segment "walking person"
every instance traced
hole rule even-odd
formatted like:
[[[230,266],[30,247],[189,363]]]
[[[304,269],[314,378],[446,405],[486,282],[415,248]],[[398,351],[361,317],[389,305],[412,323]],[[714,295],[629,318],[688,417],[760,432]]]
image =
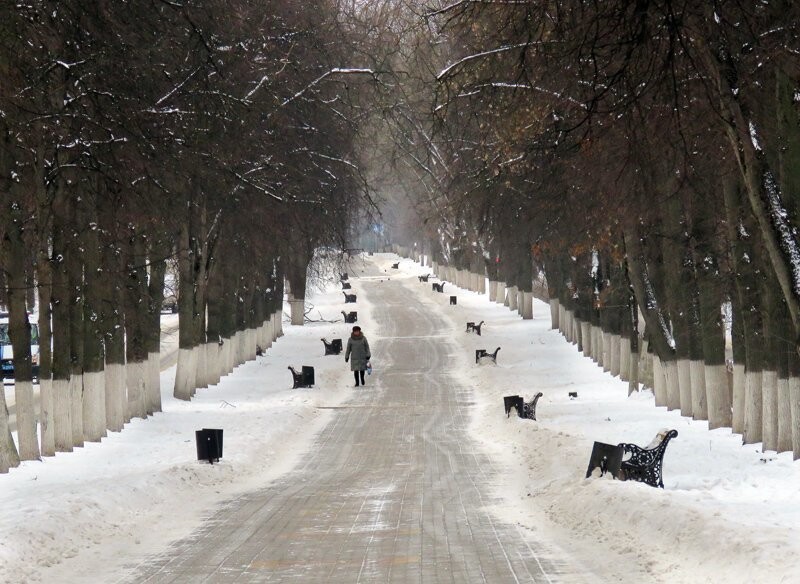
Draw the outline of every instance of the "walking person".
[[[345,362],[350,361],[350,370],[354,373],[355,387],[359,387],[359,385],[365,385],[365,373],[371,356],[369,344],[366,338],[361,331],[360,326],[354,326],[350,338],[348,339],[345,357]]]

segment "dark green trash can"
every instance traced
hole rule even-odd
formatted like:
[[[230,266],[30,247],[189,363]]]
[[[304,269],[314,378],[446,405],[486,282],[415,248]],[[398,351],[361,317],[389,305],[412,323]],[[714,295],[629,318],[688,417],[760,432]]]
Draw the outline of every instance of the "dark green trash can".
[[[222,457],[223,447],[223,429],[201,429],[196,432],[197,460],[208,460],[212,465],[214,461],[218,461]]]

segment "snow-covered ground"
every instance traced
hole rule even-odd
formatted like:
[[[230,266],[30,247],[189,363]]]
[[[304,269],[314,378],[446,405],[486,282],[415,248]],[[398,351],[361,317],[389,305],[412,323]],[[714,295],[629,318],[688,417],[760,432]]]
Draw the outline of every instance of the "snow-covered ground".
[[[760,453],[760,445],[745,446],[727,429],[708,431],[707,425],[655,407],[652,393],[642,392],[627,398],[627,384],[609,376],[550,328],[549,308],[537,302],[533,321],[526,321],[484,296],[458,289],[458,306],[448,306],[448,294],[433,297],[467,356],[477,348],[501,348],[497,366],[464,366],[460,381],[473,389],[474,410],[471,431],[506,471],[497,487],[507,502],[495,510],[503,519],[552,536],[598,574],[598,582],[743,583],[800,582],[800,463],[791,462],[791,454]],[[324,356],[320,337],[346,339],[350,325],[333,322],[346,307],[337,283],[313,295],[308,316],[315,321],[302,328],[284,325],[286,334],[261,358],[241,366],[216,387],[201,390],[188,404],[171,398],[174,366],[162,373],[163,413],[128,424],[122,433],[40,462],[26,462],[0,479],[0,582],[113,582],[122,579],[126,567],[196,528],[215,505],[241,492],[262,486],[290,468],[333,414],[325,407],[343,402],[350,394],[350,374],[340,357]],[[648,443],[661,428],[676,428],[680,435],[670,443],[665,456],[663,491],[638,483],[584,477],[593,441]],[[207,427],[224,429],[224,458],[215,465],[196,461],[194,430]],[[503,395],[518,394],[528,397],[541,390],[536,422],[504,416]],[[292,390],[288,365],[316,367],[317,389]],[[391,278],[415,278],[430,271],[404,259]],[[373,340],[381,336],[369,327],[371,306],[359,295],[359,321]],[[485,321],[481,338],[464,332],[465,321]],[[378,253],[373,259],[386,269],[399,258]],[[432,294],[429,284],[418,283],[419,294]]]

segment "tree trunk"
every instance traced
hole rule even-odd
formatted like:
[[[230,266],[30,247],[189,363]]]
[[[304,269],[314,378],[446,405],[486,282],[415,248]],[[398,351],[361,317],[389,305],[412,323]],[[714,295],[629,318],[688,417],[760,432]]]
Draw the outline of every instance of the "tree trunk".
[[[161,234],[149,240],[148,251],[148,264],[149,268],[148,289],[148,320],[145,332],[145,347],[148,353],[148,364],[149,372],[147,408],[148,414],[162,411],[160,379],[161,312],[164,299],[164,288],[167,265],[166,261],[172,250],[170,241],[166,234]]]
[[[103,277],[110,277],[101,267],[101,251],[96,216],[90,218],[88,225],[96,226],[84,231],[82,242],[85,268],[84,272],[85,292],[83,327],[84,384],[83,407],[82,415],[84,436],[86,440],[96,442],[106,435],[106,420],[104,354],[103,339],[104,335],[102,314],[108,305],[104,300],[99,280]]]
[[[23,205],[15,197],[4,210],[9,219],[7,228],[2,241],[2,253],[0,257],[7,268],[6,275],[9,316],[9,334],[12,345],[13,355],[18,445],[18,454],[21,460],[36,460],[40,458],[33,393],[32,378],[31,328],[27,313],[26,292],[29,258],[23,238],[24,220]]]
[[[146,385],[148,377],[146,364],[148,355],[146,332],[148,324],[149,306],[147,295],[147,281],[145,243],[142,236],[134,232],[129,236],[126,257],[125,313],[126,363],[127,410],[130,418],[147,418],[147,392]]]

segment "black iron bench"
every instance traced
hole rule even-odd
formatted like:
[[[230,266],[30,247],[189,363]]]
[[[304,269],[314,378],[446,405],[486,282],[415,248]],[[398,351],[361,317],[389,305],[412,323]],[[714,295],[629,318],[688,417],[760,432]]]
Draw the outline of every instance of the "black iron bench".
[[[291,365],[287,368],[291,371],[293,378],[293,389],[300,388],[308,388],[313,386],[315,381],[314,368],[309,366],[302,366],[300,374]]]
[[[496,360],[500,347],[497,347],[493,353],[489,353],[484,349],[477,349],[475,352],[475,358],[476,364],[479,363],[482,358],[487,358],[492,360],[496,365]]]
[[[624,443],[613,445],[598,442],[594,443],[586,478],[590,478],[592,471],[596,468],[601,468],[601,476],[607,473],[620,480],[632,480],[645,483],[651,486],[663,488],[662,469],[664,453],[670,440],[678,435],[677,430],[663,430],[658,433],[650,444],[644,448],[634,444]]]
[[[324,338],[322,338],[325,348],[325,355],[338,355],[343,351],[342,339],[333,339],[330,343]]]
[[[432,290],[438,292],[443,293],[443,291],[445,283],[443,282],[441,283],[432,283]]]
[[[343,292],[345,299],[345,303],[356,303],[358,297],[354,294],[347,294],[347,293],[343,291]]]
[[[485,321],[483,320],[476,324],[473,322],[466,322],[466,332],[474,331],[478,336],[481,336],[481,328]]]
[[[633,480],[645,483],[655,487],[663,488],[662,467],[664,454],[670,440],[678,435],[677,431],[673,429],[659,432],[647,447],[643,448],[635,444],[623,443],[617,445],[630,457],[622,460],[619,477],[623,480]]]
[[[347,273],[343,273],[340,278],[342,282],[346,281],[350,278],[349,277]]]
[[[418,276],[419,281],[422,282],[428,282],[430,275],[431,274],[426,274],[428,275],[424,275]]]
[[[348,282],[342,282],[342,288],[343,290],[347,290],[352,289],[352,285]]]
[[[504,397],[505,414],[509,417],[511,409],[516,409],[519,417],[525,419],[536,420],[536,409],[539,399],[544,395],[539,391],[529,402],[525,402],[523,397],[517,395]]]
[[[399,267],[399,262],[397,263],[392,264],[392,269],[398,269]]]
[[[355,323],[357,320],[357,313],[356,311],[352,311],[348,313],[344,312],[346,311],[340,311],[343,315],[345,323]]]

